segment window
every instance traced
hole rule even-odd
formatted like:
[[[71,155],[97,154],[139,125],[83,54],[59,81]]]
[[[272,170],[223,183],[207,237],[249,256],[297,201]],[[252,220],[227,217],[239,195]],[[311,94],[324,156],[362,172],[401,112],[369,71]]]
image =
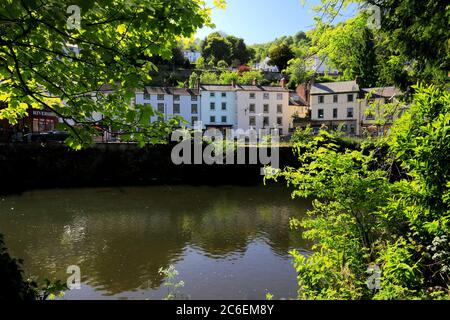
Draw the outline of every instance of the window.
[[[180,114],[180,104],[174,104],[173,107],[173,113],[176,114]]]
[[[369,113],[366,115],[366,120],[374,120],[375,117],[374,116],[371,112],[367,112]]]
[[[215,110],[215,104],[216,103],[212,102],[210,104],[210,110]]]
[[[322,109],[318,109],[318,117],[319,119],[323,119],[324,117],[324,110]]]
[[[348,94],[347,97],[347,101],[349,102],[353,102],[354,100],[354,95],[352,94]]]
[[[254,116],[250,116],[252,117],[249,117],[249,126],[255,126],[256,124],[256,118]]]
[[[213,92],[211,92],[210,95],[210,97],[215,97],[215,93]]]
[[[338,95],[333,95],[333,103],[338,103]]]
[[[269,126],[269,117],[263,117],[263,125],[264,127]]]
[[[249,96],[250,99],[255,99],[255,93],[250,93]]]
[[[263,95],[263,99],[267,100],[268,98],[269,100],[269,93],[264,93]]]
[[[196,116],[192,116],[191,119],[191,125],[194,126],[195,126],[198,121],[198,117]]]
[[[180,95],[174,95],[174,101],[180,101]]]
[[[283,105],[279,104],[277,106],[277,113],[282,113],[282,106]]]
[[[347,108],[347,118],[353,118],[354,114],[354,108]]]
[[[226,92],[222,92],[221,95],[222,97],[226,97],[227,93],[226,95]]]
[[[338,118],[338,109],[337,108],[333,108],[333,117],[334,119]]]
[[[346,124],[345,123],[342,127],[342,131],[345,132],[349,131],[348,130],[348,125]]]
[[[210,121],[211,123],[215,123],[216,121],[215,116],[210,116]]]
[[[278,93],[277,96],[277,100],[282,100],[283,98],[283,94],[282,93]]]
[[[191,101],[197,101],[197,96],[195,95],[191,95]]]
[[[227,109],[227,105],[226,102],[222,102],[222,110],[226,110]]]
[[[160,113],[164,113],[165,111],[165,107],[164,103],[158,103],[157,108],[158,112]],[[162,116],[158,116],[158,120],[161,121],[165,120],[164,119],[164,117]]]
[[[158,94],[157,96],[157,100],[164,100],[164,94]]]
[[[191,107],[191,113],[193,114],[197,114],[198,112],[198,105],[196,104],[192,104]]]
[[[350,125],[350,132],[351,134],[355,134],[356,130],[355,129],[355,125]]]
[[[227,117],[226,116],[222,116],[221,118],[221,122],[224,123],[228,122],[227,121]]]
[[[318,96],[318,102],[319,104],[323,104],[324,102],[324,96]]]
[[[264,104],[263,107],[263,111],[264,113],[268,113],[269,111],[269,105],[268,104]]]
[[[277,125],[282,125],[282,117],[277,117]]]
[[[255,111],[255,104],[250,104],[249,107],[249,111],[250,113],[254,113]]]
[[[147,93],[144,93],[144,100],[150,100],[151,99],[151,95]]]

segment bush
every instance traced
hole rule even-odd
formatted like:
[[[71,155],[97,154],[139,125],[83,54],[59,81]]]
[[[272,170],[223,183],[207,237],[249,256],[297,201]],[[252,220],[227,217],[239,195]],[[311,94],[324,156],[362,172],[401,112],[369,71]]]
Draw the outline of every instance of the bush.
[[[306,257],[293,250],[295,266],[298,273],[300,299],[450,299],[450,188],[450,93],[431,87],[417,86],[413,104],[403,117],[395,121],[391,134],[382,144],[372,143],[355,144],[350,149],[341,138],[324,131],[313,137],[300,130],[294,134],[295,147],[301,165],[297,168],[287,168],[273,178],[284,177],[289,185],[294,187],[293,197],[314,197],[313,209],[308,212],[308,218],[302,221],[292,220],[292,226],[306,230],[303,235],[314,243],[312,255]],[[367,282],[374,279],[368,272],[374,264],[380,268],[378,287],[370,287]],[[398,163],[400,175],[394,177],[394,168]],[[379,152],[387,146],[389,151]]]

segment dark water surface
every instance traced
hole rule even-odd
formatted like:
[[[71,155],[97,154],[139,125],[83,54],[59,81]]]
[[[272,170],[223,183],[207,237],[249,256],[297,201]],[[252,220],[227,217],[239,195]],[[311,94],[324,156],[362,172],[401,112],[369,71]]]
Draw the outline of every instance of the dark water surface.
[[[185,285],[179,292],[192,299],[264,299],[267,290],[279,298],[295,297],[297,288],[296,277],[289,251],[294,248],[301,250],[306,247],[298,232],[289,230],[289,218],[302,217],[309,206],[307,201],[291,200],[290,193],[283,185],[241,187],[231,186],[209,187],[173,186],[31,191],[21,195],[0,198],[0,233],[4,233],[7,246],[12,256],[23,258],[25,273],[40,278],[67,279],[67,266],[76,265],[81,268],[82,284],[81,290],[67,292],[65,299],[162,299],[167,293],[167,288],[163,286],[164,279],[158,272],[159,268],[174,265]]]

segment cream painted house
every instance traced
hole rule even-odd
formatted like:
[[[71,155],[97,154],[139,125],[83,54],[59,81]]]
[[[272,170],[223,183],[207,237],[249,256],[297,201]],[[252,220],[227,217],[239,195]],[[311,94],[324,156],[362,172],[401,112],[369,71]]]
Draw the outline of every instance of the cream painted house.
[[[330,130],[337,130],[340,125],[343,131],[350,135],[360,135],[360,110],[359,106],[360,90],[359,86],[356,81],[342,81],[340,82],[316,83],[311,83],[310,94],[311,124],[315,132],[319,130],[321,126],[325,126]]]
[[[369,88],[361,88],[360,111],[361,134],[368,134],[380,136],[385,135],[391,126],[393,121],[399,116],[401,115],[406,107],[402,106],[397,107],[393,110],[392,117],[386,114],[386,109],[382,107],[387,103],[397,102],[399,97],[403,94],[401,92],[398,88],[391,86],[387,87]]]
[[[289,90],[283,86],[260,86],[256,85],[237,85],[237,127],[242,130],[255,129],[259,135],[264,135],[269,134],[271,129],[278,128],[280,136],[288,134],[293,125],[292,111],[289,107]]]

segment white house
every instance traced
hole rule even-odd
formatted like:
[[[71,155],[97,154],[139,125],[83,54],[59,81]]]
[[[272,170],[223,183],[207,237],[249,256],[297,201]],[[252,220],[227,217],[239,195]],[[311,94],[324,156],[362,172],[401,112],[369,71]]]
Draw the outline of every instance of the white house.
[[[270,60],[269,56],[268,58],[267,56],[262,62],[258,63],[257,62],[254,66],[255,69],[260,70],[266,72],[279,72],[279,70],[277,66],[273,66],[269,64]]]
[[[136,92],[136,104],[149,104],[157,111],[164,114],[164,121],[174,116],[180,116],[188,123],[186,124],[182,125],[191,128],[199,121],[201,116],[200,99],[198,91],[192,89],[180,88],[156,87],[147,87],[142,91]],[[158,120],[158,116],[154,116],[149,120],[152,122]]]
[[[183,56],[187,59],[188,59],[190,63],[196,63],[196,62],[201,56],[201,52],[200,52],[196,50],[183,50]]]
[[[311,124],[316,133],[323,124],[331,130],[337,130],[340,125],[342,125],[342,130],[351,135],[360,135],[360,111],[358,99],[359,99],[360,88],[356,81],[342,81],[340,82],[316,83],[311,83],[310,94]]]
[[[339,73],[338,69],[332,68],[328,65],[328,59],[324,57],[320,57],[316,55],[315,55],[311,57],[311,58],[307,63],[307,69],[313,71],[318,74],[321,74],[338,75]]]
[[[288,135],[293,122],[292,116],[293,112],[290,112],[289,105],[289,90],[283,86],[260,86],[256,85],[238,85],[237,88],[237,128],[247,130],[251,128],[256,130],[261,135],[269,134],[271,129],[278,128],[280,135]]]
[[[215,84],[211,85],[205,84],[200,85],[201,103],[202,110],[201,119],[205,128],[215,127],[216,128],[231,128],[235,129],[237,126],[237,92],[238,88],[234,85],[221,85]]]

